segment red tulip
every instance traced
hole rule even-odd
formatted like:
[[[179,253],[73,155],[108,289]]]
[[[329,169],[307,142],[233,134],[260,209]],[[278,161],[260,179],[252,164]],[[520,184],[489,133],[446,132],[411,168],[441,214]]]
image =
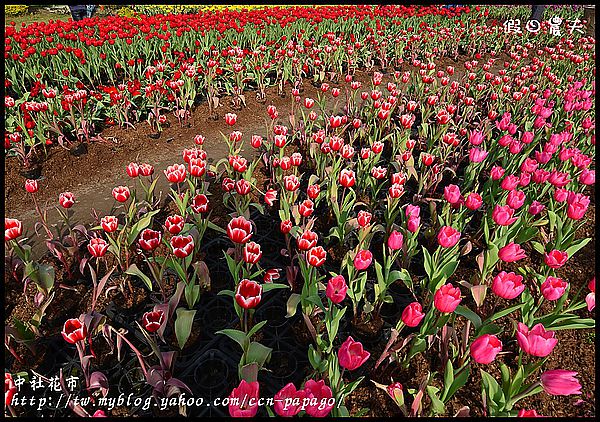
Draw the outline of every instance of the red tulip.
[[[298,210],[301,216],[306,218],[310,216],[313,212],[314,203],[309,199],[307,199],[301,203],[300,204]]]
[[[19,220],[11,218],[5,218],[5,241],[9,241],[17,238],[22,235],[22,224]]]
[[[338,359],[340,366],[348,370],[355,370],[364,364],[370,356],[369,352],[364,350],[362,344],[353,340],[353,338],[349,336],[345,342],[343,343],[338,351]]]
[[[84,341],[87,336],[87,328],[81,320],[77,319],[68,319],[64,324],[63,329],[61,333],[64,339],[69,343],[74,344],[80,341]]]
[[[307,260],[310,265],[314,267],[318,267],[324,264],[326,259],[326,252],[322,246],[316,246],[309,250],[307,254]]]
[[[563,296],[568,286],[568,283],[559,278],[550,276],[541,284],[541,290],[542,294],[546,300],[553,301],[557,300]]]
[[[36,180],[27,179],[25,182],[25,188],[27,192],[32,193],[32,194],[37,192],[38,190],[38,184]]]
[[[230,416],[235,417],[255,417],[258,410],[259,390],[259,384],[257,380],[249,383],[243,378],[238,387],[233,389],[229,397],[229,404],[228,408]]]
[[[280,223],[280,230],[282,233],[283,234],[287,234],[292,230],[293,226],[292,222],[289,220],[285,220]]]
[[[149,229],[145,229],[140,233],[140,237],[138,241],[141,248],[147,251],[153,250],[158,247],[161,241],[162,236],[160,232]]]
[[[165,225],[167,231],[173,235],[177,235],[182,231],[184,227],[185,221],[183,217],[179,215],[173,215],[166,218]]]
[[[88,250],[92,256],[98,258],[104,256],[109,246],[107,242],[103,239],[99,238],[92,238],[87,246]]]
[[[148,312],[144,313],[142,317],[142,323],[144,327],[148,332],[152,333],[158,331],[162,325],[164,321],[164,311],[158,310],[159,311]]]
[[[5,372],[5,406],[8,406],[12,404],[13,397],[18,391],[18,389],[13,379],[11,374]]]
[[[315,200],[318,196],[320,192],[320,186],[318,185],[309,185],[307,189],[307,194],[310,199]]]
[[[184,181],[186,176],[186,169],[184,164],[173,164],[175,165],[168,166],[164,173],[167,179],[171,183],[180,183]]]
[[[242,173],[246,171],[248,167],[248,163],[246,159],[243,157],[235,155],[236,156],[230,156],[228,157],[228,161],[231,167],[237,172]]]
[[[139,176],[140,172],[140,168],[138,164],[134,162],[130,162],[126,168],[126,171],[129,177],[134,178]]]
[[[284,186],[287,191],[293,191],[297,190],[300,185],[300,181],[298,179],[296,175],[292,174],[284,177]]]
[[[512,272],[501,271],[493,280],[492,285],[492,290],[496,295],[505,299],[513,299],[519,296],[525,288],[525,285],[522,283],[523,277]]]
[[[446,313],[452,313],[456,308],[462,300],[461,298],[460,289],[453,287],[451,283],[447,283],[439,288],[435,293],[434,298],[434,305],[439,312]]]
[[[302,404],[307,394],[302,390],[297,391],[293,383],[290,382],[281,389],[274,397],[274,402],[273,409],[278,416],[285,417],[292,417],[298,414],[302,409]]]
[[[194,241],[192,235],[185,236],[179,235],[171,238],[170,243],[173,250],[174,255],[181,259],[185,258],[193,252],[194,248]]]
[[[344,169],[340,171],[339,179],[339,183],[343,186],[347,188],[354,186],[356,180],[354,171],[349,169]]]
[[[200,158],[190,158],[189,163],[189,169],[190,175],[197,178],[201,177],[205,174],[206,170],[206,162]]]
[[[202,214],[207,212],[208,211],[208,207],[209,201],[206,195],[202,194],[197,194],[192,198],[191,205],[193,211],[198,214]]]
[[[277,200],[277,191],[273,189],[269,189],[265,194],[264,199],[265,203],[270,206],[273,206],[275,201]]]
[[[403,236],[401,232],[394,230],[389,236],[387,242],[388,247],[392,250],[398,250],[402,248],[403,246]]]
[[[472,210],[476,210],[480,208],[483,203],[482,197],[477,193],[473,192],[469,194],[465,200],[465,205],[468,209]]]
[[[249,242],[245,244],[243,252],[244,262],[251,264],[255,264],[259,261],[262,256],[262,253],[260,245],[254,242]]]
[[[588,288],[590,291],[586,297],[587,309],[591,312],[595,307],[595,277],[593,277],[588,284]]]
[[[154,168],[152,165],[145,163],[144,164],[140,164],[139,167],[140,175],[147,177],[152,175],[154,172]]]
[[[114,216],[106,216],[102,218],[100,222],[102,227],[105,232],[110,233],[116,231],[118,227],[118,219]]]
[[[112,194],[115,200],[119,202],[124,202],[128,200],[130,196],[130,192],[128,187],[124,186],[117,186],[119,187],[115,187],[112,191]]]
[[[236,123],[237,119],[237,115],[233,113],[226,113],[224,117],[225,117],[225,120],[228,125],[232,126]]]
[[[343,275],[339,275],[330,279],[327,285],[326,290],[326,294],[328,298],[333,302],[331,303],[339,304],[345,299],[348,287],[344,278]]]
[[[261,301],[262,290],[262,286],[258,283],[254,281],[246,279],[242,279],[238,285],[235,296],[235,300],[239,306],[245,309],[252,309],[256,307]]]
[[[64,192],[59,195],[59,203],[63,208],[67,209],[72,207],[75,202],[75,198],[72,192]]]
[[[246,220],[243,216],[239,216],[239,217],[232,219],[229,223],[227,227],[227,235],[234,243],[238,243],[243,244],[249,241],[252,236],[252,225],[250,221]]]
[[[316,233],[312,231],[307,229],[302,234],[297,240],[297,243],[299,250],[304,251],[308,250],[316,246],[317,241],[318,237]]]

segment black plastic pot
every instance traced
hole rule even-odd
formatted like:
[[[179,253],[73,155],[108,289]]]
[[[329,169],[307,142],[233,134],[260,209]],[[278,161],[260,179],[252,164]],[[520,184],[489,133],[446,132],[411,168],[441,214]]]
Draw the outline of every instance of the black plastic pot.
[[[87,153],[88,151],[88,147],[87,143],[80,142],[77,146],[73,147],[69,150],[71,155],[78,157]]]
[[[19,171],[20,175],[28,179],[32,179],[36,180],[41,178],[42,171],[42,167],[39,165],[35,165],[28,169]]]

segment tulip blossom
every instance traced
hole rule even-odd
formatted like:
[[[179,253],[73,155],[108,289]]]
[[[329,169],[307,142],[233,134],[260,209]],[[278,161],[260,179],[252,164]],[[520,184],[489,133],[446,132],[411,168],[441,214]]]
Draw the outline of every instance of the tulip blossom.
[[[567,252],[561,251],[555,249],[548,253],[544,254],[544,262],[551,268],[556,269],[561,267],[565,264],[568,259],[568,255]]]
[[[483,202],[481,195],[475,192],[472,192],[466,197],[465,202],[465,206],[470,210],[476,210],[480,208],[482,206]]]
[[[243,244],[249,241],[252,236],[252,225],[250,221],[246,220],[243,216],[239,216],[239,217],[232,219],[229,223],[227,227],[227,235],[234,243],[238,243]]]
[[[493,280],[492,285],[492,291],[498,296],[505,299],[513,299],[519,296],[525,288],[525,285],[522,283],[523,277],[512,272],[501,271]]]
[[[18,391],[18,389],[13,379],[11,374],[5,372],[5,406],[9,406],[13,403],[12,402],[14,396]]]
[[[372,253],[368,250],[360,250],[356,255],[354,259],[354,265],[357,270],[360,271],[364,270],[369,267],[372,261],[373,257]]]
[[[517,417],[528,417],[526,418],[535,417],[543,417],[543,416],[538,414],[536,410],[532,409],[530,410],[520,409],[517,415]]]
[[[246,279],[242,279],[239,283],[235,295],[235,300],[239,306],[245,309],[253,309],[259,304],[261,300],[262,290],[262,286],[258,283],[254,281]]]
[[[118,221],[116,217],[114,216],[106,216],[102,218],[100,222],[103,229],[106,233],[110,233],[116,231],[118,227]]]
[[[439,288],[435,293],[434,298],[434,305],[439,312],[446,313],[452,313],[456,308],[462,300],[461,298],[460,289],[453,287],[451,283],[447,283]]]
[[[157,311],[149,312],[144,313],[142,317],[142,325],[148,332],[152,333],[158,331],[162,325],[164,321],[164,313],[161,309]]]
[[[25,188],[27,192],[32,193],[32,194],[37,192],[38,190],[38,184],[36,180],[27,179],[25,182]]]
[[[326,289],[326,294],[329,299],[335,304],[339,304],[345,299],[348,287],[344,278],[342,274],[334,277],[329,280]]]
[[[356,180],[354,171],[349,169],[344,169],[340,171],[339,179],[339,183],[343,186],[347,188],[354,186]]]
[[[324,264],[326,259],[326,252],[322,246],[316,246],[309,250],[306,257],[309,264],[314,267],[318,267]]]
[[[341,367],[350,370],[355,370],[364,364],[370,356],[369,352],[364,350],[362,345],[360,342],[356,342],[350,335],[345,342],[341,346],[338,352],[338,360]]]
[[[260,259],[262,257],[262,253],[260,245],[254,242],[247,242],[244,247],[243,252],[244,262],[251,264],[256,264]]]
[[[278,416],[285,417],[292,417],[298,414],[302,409],[302,404],[306,394],[304,390],[297,390],[293,383],[290,382],[281,389],[274,397],[274,402],[273,409]]]
[[[264,200],[267,205],[272,206],[274,205],[274,203],[277,199],[277,191],[273,189],[268,189],[264,196]]]
[[[182,164],[175,164],[167,167],[164,171],[165,176],[170,183],[180,183],[184,181],[186,176],[186,167]]]
[[[285,220],[280,223],[280,230],[282,234],[287,234],[292,230],[293,226],[292,222],[289,220]]]
[[[518,220],[518,217],[513,217],[515,210],[508,205],[503,206],[497,205],[493,208],[492,217],[495,223],[501,226],[507,226],[513,223]]]
[[[88,250],[92,256],[98,258],[104,256],[109,246],[107,242],[103,239],[99,238],[92,238],[87,246]]]
[[[562,297],[568,287],[568,283],[559,278],[550,276],[541,284],[541,290],[542,294],[546,300],[553,301],[557,300]]]
[[[405,325],[410,327],[414,327],[418,326],[421,321],[426,315],[422,312],[422,307],[420,303],[416,302],[412,302],[404,309],[401,315],[401,320]]]
[[[305,396],[309,403],[306,407],[305,410],[308,415],[314,417],[325,417],[330,413],[334,406],[334,404],[324,406],[322,403],[328,403],[333,396],[331,388],[326,385],[325,384],[324,380],[315,381],[311,379],[305,383],[304,388]]]
[[[83,322],[79,319],[68,319],[64,324],[63,329],[61,333],[64,339],[69,343],[74,344],[80,341],[83,341],[87,336],[87,328]]]
[[[403,236],[401,232],[395,230],[390,233],[387,242],[388,247],[392,250],[397,250],[402,249],[403,245]]]
[[[502,261],[507,262],[513,262],[517,261],[526,257],[525,251],[517,243],[511,242],[498,250],[498,256]]]
[[[72,192],[64,192],[59,195],[59,203],[63,208],[67,209],[72,207],[72,206],[75,202],[75,198]]]
[[[154,250],[160,244],[162,236],[160,232],[149,229],[144,229],[140,234],[138,242],[141,248],[147,251]]]
[[[455,229],[449,226],[443,226],[438,233],[437,237],[439,245],[445,248],[450,248],[456,245],[460,239],[461,233]]]
[[[238,387],[233,389],[229,397],[229,403],[228,410],[231,417],[254,417],[258,411],[259,389],[259,384],[257,380],[250,383],[243,379],[242,379]]]
[[[9,241],[17,238],[22,235],[22,222],[17,219],[9,218],[5,218],[5,241]]]
[[[459,187],[455,185],[451,184],[444,188],[444,197],[450,204],[454,205],[459,203],[461,199],[461,195]]]
[[[495,360],[498,353],[502,351],[502,343],[495,335],[485,334],[476,339],[470,346],[470,355],[477,363],[484,364],[488,364]]]
[[[523,351],[531,355],[539,357],[545,357],[550,354],[558,342],[558,341],[555,337],[555,331],[546,331],[543,325],[540,323],[534,326],[531,330],[523,323],[519,323],[517,329],[516,336],[519,345]]]
[[[179,215],[174,215],[167,217],[167,218],[165,222],[165,227],[169,233],[174,234],[172,235],[177,235],[183,230],[185,222],[184,218]]]
[[[190,204],[192,209],[194,213],[201,214],[205,214],[208,210],[208,206],[209,202],[208,197],[204,194],[197,194],[191,199],[191,203]]]
[[[551,395],[577,395],[581,394],[581,385],[576,377],[577,372],[559,369],[555,370],[549,370],[544,372],[540,377],[541,384],[545,392]]]
[[[595,307],[595,276],[588,284],[588,288],[590,291],[586,297],[587,309],[591,312]]]
[[[192,235],[185,236],[179,235],[171,238],[170,243],[173,250],[174,255],[181,259],[185,258],[193,252],[194,248],[194,241]]]

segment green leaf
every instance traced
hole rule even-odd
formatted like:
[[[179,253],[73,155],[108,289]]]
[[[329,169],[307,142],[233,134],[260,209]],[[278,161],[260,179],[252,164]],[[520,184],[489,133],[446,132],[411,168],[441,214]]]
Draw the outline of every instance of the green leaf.
[[[490,322],[505,316],[520,309],[525,305],[524,303],[520,303],[520,304],[515,305],[495,313],[486,320],[487,321],[485,322],[490,321]]]
[[[577,241],[572,244],[566,251],[568,258],[570,258],[577,252],[588,244],[592,239],[590,238],[585,238]]]
[[[139,220],[133,225],[129,234],[127,238],[127,244],[132,245],[138,237],[139,233],[149,226],[151,222],[152,217],[157,214],[161,210],[154,210],[147,213]]]
[[[454,369],[452,363],[450,359],[448,359],[447,362],[444,375],[444,393],[442,397],[445,397],[448,391],[454,380]]]
[[[448,390],[444,397],[444,401],[446,402],[451,399],[456,392],[457,391],[466,384],[469,378],[470,372],[470,365],[467,365],[467,367],[461,371],[460,369],[458,375],[456,375],[452,384]]]
[[[495,335],[499,334],[503,331],[502,327],[496,324],[495,324],[487,323],[489,324],[482,325],[478,331],[474,334],[478,337],[482,335],[488,334],[492,334]]]
[[[221,334],[225,335],[230,338],[236,342],[241,346],[242,350],[246,350],[246,345],[249,340],[247,335],[243,332],[239,330],[231,329],[223,329],[216,332],[216,334]]]
[[[249,331],[247,337],[249,338],[257,332],[267,323],[267,320],[263,321],[262,321],[254,325]]]
[[[38,284],[44,291],[47,295],[51,291],[54,285],[55,277],[55,271],[53,266],[48,264],[40,263],[37,269],[39,276],[39,280]]]
[[[433,267],[432,257],[424,246],[422,247],[424,259],[424,268],[430,280],[434,279],[435,271]]]
[[[262,368],[269,358],[273,349],[265,346],[257,342],[250,342],[246,356],[246,364],[254,362],[258,364],[259,368]]]
[[[301,299],[301,295],[296,293],[292,293],[288,299],[286,306],[287,310],[286,318],[289,318],[296,314],[297,310],[297,306],[299,302],[300,304]]]
[[[435,414],[441,415],[445,413],[446,411],[444,404],[437,396],[438,388],[430,385],[426,387],[427,392],[432,402],[432,409]]]
[[[191,333],[192,326],[196,310],[190,310],[183,308],[178,308],[176,311],[175,330],[178,343],[180,349],[183,349]]]
[[[460,305],[455,309],[455,313],[464,317],[468,319],[473,323],[475,330],[477,330],[481,327],[482,323],[482,321],[480,317],[475,312],[464,306]]]
[[[262,286],[263,293],[273,290],[278,289],[282,289],[289,288],[289,286],[284,284],[278,283],[263,283]]]
[[[152,282],[149,277],[142,272],[137,266],[135,263],[130,265],[128,269],[125,271],[125,275],[126,274],[139,277],[146,285],[151,292],[153,290],[152,283]]]

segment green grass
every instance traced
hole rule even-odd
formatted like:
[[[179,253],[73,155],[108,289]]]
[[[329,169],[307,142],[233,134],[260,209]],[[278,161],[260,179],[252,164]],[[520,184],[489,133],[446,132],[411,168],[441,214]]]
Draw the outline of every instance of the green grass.
[[[27,25],[34,22],[47,22],[51,20],[59,20],[65,21],[72,17],[70,14],[56,13],[52,13],[44,10],[40,10],[40,11],[17,16],[5,16],[5,24],[8,26],[11,21],[15,21],[17,29],[21,27],[23,22]]]

